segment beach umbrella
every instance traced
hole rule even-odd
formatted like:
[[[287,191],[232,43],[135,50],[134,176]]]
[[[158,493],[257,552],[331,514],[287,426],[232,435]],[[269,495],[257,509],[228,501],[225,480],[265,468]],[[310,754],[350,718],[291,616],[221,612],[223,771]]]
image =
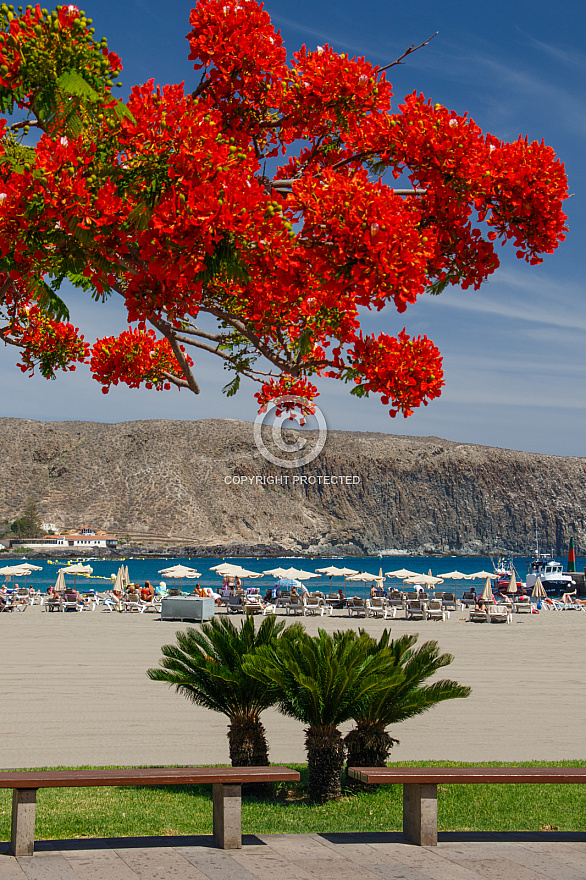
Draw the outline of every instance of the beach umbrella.
[[[517,588],[516,575],[514,571],[511,574],[511,575],[508,587],[508,593],[513,593],[513,594],[517,593]]]
[[[487,577],[485,581],[483,592],[481,597],[484,601],[489,602],[493,599],[492,590],[492,582],[490,577]]]
[[[262,573],[249,570],[237,564],[223,563],[213,567],[209,570],[216,572],[219,576],[255,578],[263,577]]]
[[[21,577],[29,574],[34,570],[42,570],[42,567],[33,565],[29,563],[23,563],[0,568],[0,575],[7,577],[17,576]]]
[[[294,579],[284,577],[279,579],[277,583],[279,587],[298,587],[302,586],[301,581]]]
[[[265,575],[270,575],[274,576],[278,578],[286,576],[286,572],[287,570],[281,567],[277,567],[269,570],[264,570],[263,573]]]
[[[468,579],[494,579],[498,577],[497,573],[484,571],[480,571],[472,574],[468,575]]]
[[[286,577],[294,579],[303,581],[304,580],[321,577],[321,575],[314,572],[310,572],[303,570],[298,569],[291,567],[291,568],[283,570],[281,577]]]
[[[404,568],[398,570],[384,573],[389,577],[404,580],[407,578],[417,576],[417,573],[408,570]]]
[[[329,567],[318,569],[315,571],[328,576],[331,578],[334,577],[346,577],[350,575],[357,574],[357,570],[353,570],[348,568],[339,568],[335,566],[329,566]]]
[[[456,595],[456,581],[463,579],[469,579],[470,576],[456,570],[438,575],[444,580],[452,579],[454,582],[454,595]]]
[[[57,578],[54,589],[54,593],[60,593],[64,592],[66,587],[65,582],[63,571],[59,569]]]
[[[181,590],[183,578],[194,579],[202,576],[195,569],[179,564],[162,570],[157,573],[162,574],[167,578],[180,579],[180,588]]]
[[[547,598],[547,594],[543,586],[540,576],[537,576],[536,580],[531,593],[532,598]]]
[[[405,583],[416,585],[424,585],[431,586],[435,585],[439,583],[443,583],[443,577],[437,577],[429,574],[427,575],[415,575],[411,577],[405,579]]]
[[[90,565],[86,565],[79,563],[63,567],[58,570],[64,574],[73,574],[74,578],[74,589],[76,585],[76,579],[77,575],[81,575],[88,576],[93,573],[93,569]]]
[[[371,582],[375,582],[381,585],[385,578],[382,574],[382,568],[379,576],[365,572],[360,572],[360,573],[348,576],[345,580],[348,581],[360,581],[364,583],[364,591],[366,597],[366,584]]]
[[[128,567],[129,566],[125,565],[122,572],[123,584],[124,586],[128,586],[130,584],[130,580]]]

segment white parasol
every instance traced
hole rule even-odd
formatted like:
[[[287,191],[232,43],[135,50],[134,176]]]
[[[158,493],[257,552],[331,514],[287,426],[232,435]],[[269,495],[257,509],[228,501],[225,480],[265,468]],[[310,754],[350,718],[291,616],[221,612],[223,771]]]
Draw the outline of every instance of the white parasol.
[[[532,598],[547,598],[547,594],[543,586],[540,576],[537,576],[536,580],[531,593]]]
[[[389,577],[404,580],[407,578],[417,576],[417,573],[411,571],[404,568],[398,570],[384,573]]]
[[[90,565],[86,565],[79,563],[75,564],[69,565],[58,570],[64,574],[73,574],[74,578],[74,589],[76,585],[76,579],[77,575],[89,576],[93,573],[93,569]]]
[[[485,581],[483,592],[481,598],[487,602],[491,602],[493,599],[491,578],[487,577]]]
[[[180,588],[181,590],[183,578],[194,579],[202,576],[195,569],[179,564],[162,570],[159,570],[159,574],[163,574],[167,578],[179,579],[180,583]]]
[[[517,593],[517,588],[516,575],[514,571],[512,571],[508,587],[508,593],[513,594]]]
[[[289,578],[303,581],[304,580],[321,577],[321,575],[314,572],[309,572],[291,567],[292,568],[279,570],[280,572],[279,577]],[[278,570],[274,570],[271,572],[265,572],[265,574],[274,574]]]

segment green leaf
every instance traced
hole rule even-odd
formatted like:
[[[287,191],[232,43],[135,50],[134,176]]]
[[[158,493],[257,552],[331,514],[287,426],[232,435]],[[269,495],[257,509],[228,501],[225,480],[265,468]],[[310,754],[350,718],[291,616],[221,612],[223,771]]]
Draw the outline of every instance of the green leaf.
[[[69,321],[70,315],[67,306],[51,287],[49,287],[43,279],[39,279],[38,283],[34,292],[35,297],[41,309],[57,321]]]
[[[119,119],[127,119],[134,123],[136,122],[135,118],[132,113],[125,104],[121,100],[117,100],[115,105],[108,109]]]
[[[234,396],[238,392],[240,385],[240,375],[236,375],[233,380],[224,386],[222,390],[224,394],[228,397]]]
[[[76,70],[70,70],[62,73],[58,80],[58,85],[61,90],[67,94],[83,98],[93,103],[100,101],[101,97],[83,78]]]

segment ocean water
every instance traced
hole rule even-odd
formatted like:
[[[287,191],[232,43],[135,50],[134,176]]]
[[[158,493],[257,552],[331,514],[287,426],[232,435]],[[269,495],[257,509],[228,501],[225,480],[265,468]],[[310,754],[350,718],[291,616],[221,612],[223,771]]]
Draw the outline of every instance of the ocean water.
[[[92,577],[79,576],[75,578],[75,586],[81,593],[94,589],[99,592],[109,589],[120,564],[128,565],[130,582],[142,584],[148,579],[156,588],[163,580],[168,588],[181,586],[184,593],[189,593],[197,582],[206,587],[219,588],[223,580],[210,568],[225,561],[232,562],[252,571],[261,572],[268,569],[293,567],[312,572],[319,568],[333,566],[376,574],[404,568],[419,573],[438,575],[455,570],[468,574],[482,570],[493,571],[493,565],[490,557],[470,557],[374,556],[370,557],[322,557],[244,558],[240,557],[206,558],[180,558],[174,557],[148,558],[130,557],[123,559],[79,559],[93,567]],[[366,595],[372,585],[349,581],[340,578],[323,576],[306,581],[308,588],[327,592],[344,588],[347,595]],[[31,563],[41,566],[41,570],[33,572],[26,579],[26,585],[45,592],[49,585],[55,585],[59,568],[66,566],[63,560],[35,560]],[[200,576],[195,580],[186,579],[181,583],[159,573],[161,569],[167,568],[180,564],[196,569]],[[457,597],[472,586],[483,587],[483,581],[450,580],[436,586],[438,590],[453,591],[455,586]],[[514,563],[519,581],[524,581],[527,571],[528,557],[514,557]],[[263,592],[276,582],[272,575],[244,582],[244,586],[255,584]],[[15,580],[21,587],[25,585],[25,578],[6,579],[7,588],[13,588]],[[576,558],[576,570],[581,573],[586,565],[586,557]],[[385,587],[402,585],[399,581],[386,578]],[[15,565],[24,560],[25,556],[2,563],[4,565]],[[73,584],[74,577],[66,574],[66,584]],[[567,559],[557,557],[566,567]]]

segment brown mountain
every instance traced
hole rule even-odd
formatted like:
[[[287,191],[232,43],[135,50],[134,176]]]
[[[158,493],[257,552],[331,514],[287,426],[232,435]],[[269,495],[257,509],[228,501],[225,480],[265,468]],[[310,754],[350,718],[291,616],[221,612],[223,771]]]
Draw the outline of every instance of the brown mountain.
[[[86,422],[46,422],[0,418],[0,436],[4,452],[0,476],[0,519],[12,520],[20,517],[29,498],[36,500],[42,519],[56,524],[59,529],[92,526],[147,544],[190,547],[190,553],[278,554],[284,551],[309,554],[358,554],[395,549],[419,553],[490,553],[508,549],[521,553],[532,550],[537,527],[541,545],[561,553],[573,535],[578,548],[586,547],[586,459],[555,457],[439,440],[372,433],[331,431],[321,455],[301,469],[281,468],[265,460],[254,445],[251,423],[227,420],[177,421],[156,420],[109,424]]]

